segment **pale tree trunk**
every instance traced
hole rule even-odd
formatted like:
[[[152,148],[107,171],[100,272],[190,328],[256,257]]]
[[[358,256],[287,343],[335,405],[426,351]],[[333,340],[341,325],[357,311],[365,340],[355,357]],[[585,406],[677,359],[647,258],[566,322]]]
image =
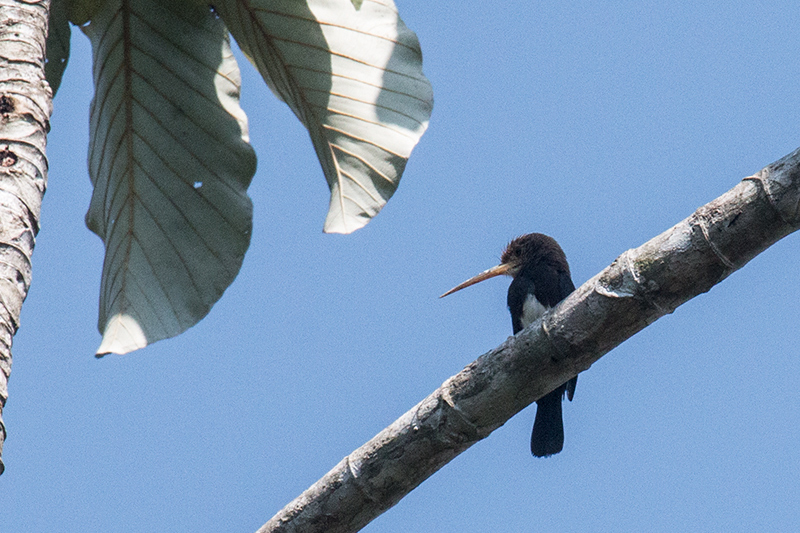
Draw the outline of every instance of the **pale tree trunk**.
[[[258,532],[335,533],[357,531],[394,504],[457,455],[485,437],[538,398],[584,370],[617,345],[683,303],[713,287],[779,239],[800,228],[800,149],[749,177],[672,228],[635,249],[626,251],[605,269],[580,287],[551,313],[466,367],[382,432],[341,461],[338,465],[266,523]]]
[[[33,1],[0,0],[0,474],[4,468],[2,461],[2,449],[7,431],[2,420],[2,410],[8,397],[8,378],[10,374],[12,358],[11,353],[12,339],[19,326],[20,311],[30,285],[31,275],[31,257],[39,225],[40,207],[46,185],[47,163],[45,152],[46,138],[52,106],[52,93],[45,79],[44,70],[49,0]]]

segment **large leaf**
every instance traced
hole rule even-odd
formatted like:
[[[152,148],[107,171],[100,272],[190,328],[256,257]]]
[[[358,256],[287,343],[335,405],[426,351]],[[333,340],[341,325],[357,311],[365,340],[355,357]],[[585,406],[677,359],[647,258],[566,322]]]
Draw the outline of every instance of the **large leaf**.
[[[223,0],[214,4],[237,41],[275,93],[285,101],[308,129],[331,191],[331,202],[324,228],[326,232],[349,233],[361,227],[377,214],[396,189],[410,153],[426,129],[432,108],[432,89],[421,68],[422,59],[417,37],[401,21],[392,0],[365,1],[358,10],[347,0]]]
[[[78,26],[82,26],[90,20],[94,19],[96,14],[100,11],[107,2],[115,3],[114,0],[52,0],[52,2],[62,2],[66,4],[67,15],[70,22]]]
[[[249,243],[252,221],[252,204],[245,192],[255,171],[255,156],[248,142],[246,118],[239,106],[240,78],[224,26],[207,8],[154,0],[119,0],[106,3],[84,30],[93,42],[95,94],[91,107],[89,167],[94,189],[86,224],[105,241],[106,250],[101,287],[99,325],[104,338],[97,354],[124,353],[182,332],[204,317],[236,276]]]
[[[54,95],[58,89],[69,58],[71,32],[67,16],[66,0],[53,0],[50,5],[48,27],[48,34],[46,44],[46,54],[45,75]]]

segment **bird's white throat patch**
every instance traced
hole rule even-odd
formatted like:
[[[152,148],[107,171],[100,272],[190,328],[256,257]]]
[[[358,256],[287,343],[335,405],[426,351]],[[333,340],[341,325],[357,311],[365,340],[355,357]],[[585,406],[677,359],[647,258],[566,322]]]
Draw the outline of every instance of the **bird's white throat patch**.
[[[533,322],[539,319],[549,308],[541,304],[539,301],[534,295],[529,293],[523,305],[523,311],[521,319],[524,328]]]

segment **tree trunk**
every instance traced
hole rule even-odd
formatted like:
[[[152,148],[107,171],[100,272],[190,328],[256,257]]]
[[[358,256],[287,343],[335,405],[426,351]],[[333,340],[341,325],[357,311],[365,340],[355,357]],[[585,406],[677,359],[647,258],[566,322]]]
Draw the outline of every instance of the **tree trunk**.
[[[13,337],[19,326],[20,311],[30,285],[31,275],[31,258],[39,226],[40,206],[46,186],[47,162],[45,153],[46,139],[52,107],[52,93],[45,79],[44,70],[49,0],[33,1],[0,0],[0,475],[3,471],[2,449],[6,431],[2,418],[2,410],[8,397],[7,385],[12,363],[11,349]]]
[[[605,269],[580,287],[551,312],[495,349],[483,355],[359,449],[352,453],[265,524],[258,532],[339,533],[357,531],[394,504],[449,461],[500,426],[532,402],[589,367],[604,354],[663,315],[714,286],[779,239],[800,228],[800,149],[751,176],[717,199],[699,208],[694,214],[638,248],[626,251]]]

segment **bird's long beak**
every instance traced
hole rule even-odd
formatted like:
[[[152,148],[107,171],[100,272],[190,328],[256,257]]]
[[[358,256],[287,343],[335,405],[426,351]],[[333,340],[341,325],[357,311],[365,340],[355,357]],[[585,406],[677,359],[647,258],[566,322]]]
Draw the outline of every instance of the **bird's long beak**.
[[[511,267],[511,265],[506,263],[502,263],[485,271],[467,280],[443,294],[439,297],[441,298],[467,287],[493,277],[508,274]]]

